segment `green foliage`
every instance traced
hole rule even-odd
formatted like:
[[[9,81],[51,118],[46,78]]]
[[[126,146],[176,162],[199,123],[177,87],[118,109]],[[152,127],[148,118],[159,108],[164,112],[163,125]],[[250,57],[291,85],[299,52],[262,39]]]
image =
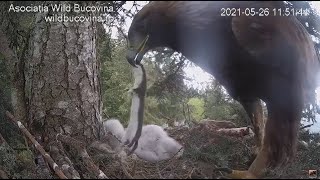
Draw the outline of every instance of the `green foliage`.
[[[125,58],[125,52],[126,48],[123,42],[118,43],[114,42],[110,42],[111,47],[104,44],[105,51],[102,51],[102,57],[106,57],[102,64],[102,96],[104,107],[104,111],[103,109],[104,115],[108,118],[117,118],[124,123],[126,122],[129,116],[129,105],[131,101],[129,96],[128,91],[131,86],[133,82],[130,65],[127,62]],[[110,53],[111,51],[111,57]]]
[[[145,119],[144,123],[147,124],[154,124],[161,125],[162,123],[163,119],[156,116],[159,110],[158,111],[158,106],[159,104],[156,98],[154,97],[149,96],[146,98],[145,113]]]
[[[34,161],[35,158],[33,152],[30,150],[24,150],[20,151],[17,155],[17,157],[21,162],[21,163],[25,165],[30,169],[35,168],[36,166],[35,162]]]
[[[188,104],[191,110],[191,115],[194,120],[199,121],[203,119],[204,117],[204,100],[199,98],[190,98],[188,102]]]
[[[150,84],[148,90],[148,95],[152,96],[156,96],[160,98],[167,98],[171,94],[179,98],[184,97],[186,88],[183,81],[184,79],[184,74],[183,70],[185,59],[184,57],[174,52],[170,49],[162,48],[164,49],[159,49],[155,52],[152,53],[151,57],[146,57],[144,62],[150,67],[147,72],[148,76],[148,83]]]
[[[213,81],[213,82],[205,91],[202,96],[203,96],[205,101],[204,108],[204,116],[207,118],[217,120],[233,120],[237,125],[242,126],[246,126],[249,121],[248,117],[244,109],[241,104],[231,98],[219,83],[215,81]]]

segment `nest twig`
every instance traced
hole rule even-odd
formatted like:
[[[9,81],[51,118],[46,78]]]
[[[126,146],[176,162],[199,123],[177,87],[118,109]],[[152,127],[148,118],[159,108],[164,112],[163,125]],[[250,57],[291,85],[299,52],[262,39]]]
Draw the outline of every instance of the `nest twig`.
[[[60,168],[54,161],[51,157],[44,149],[35,139],[33,135],[31,135],[31,134],[20,121],[16,120],[15,118],[10,112],[6,111],[6,114],[9,118],[11,120],[16,124],[17,124],[20,129],[29,139],[35,146],[35,147],[42,155],[52,168],[59,177],[61,179],[68,179],[65,175],[61,170]]]
[[[92,173],[97,177],[100,179],[109,179],[105,174],[104,172],[100,170],[98,166],[96,165],[95,164],[87,152],[85,145],[81,142],[71,137],[60,134],[58,134],[57,137],[57,139],[64,143],[69,145],[75,148],[79,153],[85,164],[88,171],[88,172]]]

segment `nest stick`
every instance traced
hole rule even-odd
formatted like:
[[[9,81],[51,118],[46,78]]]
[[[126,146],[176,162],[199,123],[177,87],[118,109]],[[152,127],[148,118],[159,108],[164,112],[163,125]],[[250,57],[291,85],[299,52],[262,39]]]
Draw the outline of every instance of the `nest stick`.
[[[93,173],[94,175],[100,179],[108,179],[104,172],[101,171],[97,165],[95,165],[95,164],[89,155],[86,150],[85,144],[71,137],[60,134],[58,134],[57,137],[57,139],[64,143],[76,148],[87,167],[87,169],[88,171]]]
[[[36,148],[42,155],[45,159],[50,165],[55,172],[59,177],[61,179],[68,179],[64,174],[59,167],[54,161],[51,157],[43,148],[35,139],[33,135],[31,135],[31,134],[20,121],[16,120],[15,118],[10,112],[6,111],[6,114],[14,123],[18,125],[18,126],[21,130],[29,139],[35,146]]]

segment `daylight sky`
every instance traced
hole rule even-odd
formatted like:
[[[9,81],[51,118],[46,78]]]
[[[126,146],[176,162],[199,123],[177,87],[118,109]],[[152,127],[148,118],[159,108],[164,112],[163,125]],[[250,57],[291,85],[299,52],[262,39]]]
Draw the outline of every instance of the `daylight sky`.
[[[185,68],[184,70],[186,73],[187,77],[189,77],[193,79],[192,81],[185,81],[185,83],[189,86],[196,87],[194,88],[202,89],[202,85],[210,82],[210,80],[212,77],[211,75],[205,72],[200,68],[196,66],[195,67]],[[320,1],[311,1],[311,6],[316,9],[316,10],[320,15]],[[132,19],[128,18],[127,18],[125,22],[124,28],[126,34],[131,23]],[[312,126],[310,130],[313,131],[320,131],[320,122],[318,122],[318,123]],[[133,1],[127,1],[125,5],[124,6],[125,9],[131,9],[132,5],[133,5]],[[112,33],[112,37],[115,38],[117,37],[117,31],[116,27],[111,29]],[[320,104],[320,86],[317,90],[317,103]],[[139,1],[138,3],[141,5],[145,5],[148,1]],[[317,115],[317,119],[320,119],[320,115]]]

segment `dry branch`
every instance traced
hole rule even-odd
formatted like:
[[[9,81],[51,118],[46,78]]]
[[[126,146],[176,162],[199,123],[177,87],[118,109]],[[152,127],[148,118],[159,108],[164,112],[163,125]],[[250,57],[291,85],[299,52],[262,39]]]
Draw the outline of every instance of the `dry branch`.
[[[38,173],[44,174],[50,176],[50,169],[49,165],[45,160],[41,154],[41,153],[38,152],[35,156],[37,160],[37,164],[39,168],[39,170],[42,171]],[[35,137],[36,141],[42,144],[43,142],[42,138],[40,137],[42,136],[39,136]]]
[[[29,139],[35,146],[36,148],[42,155],[45,159],[50,165],[55,172],[59,177],[61,179],[68,179],[64,174],[59,167],[50,156],[43,148],[35,139],[33,135],[27,130],[21,122],[15,119],[15,118],[10,112],[6,111],[6,115],[16,124],[18,125],[18,126],[21,130]]]
[[[62,145],[61,142],[56,141],[51,143],[50,146],[50,153],[52,157],[56,160],[59,165],[60,165],[63,172],[66,176],[72,179],[80,179],[80,176],[78,172],[74,169],[73,164],[66,154]]]
[[[248,127],[241,127],[239,128],[222,128],[217,130],[217,132],[218,132],[225,135],[237,137],[243,137],[249,135],[253,135],[253,131],[252,133]]]
[[[203,119],[200,123],[205,125],[208,126],[213,126],[217,128],[236,128],[237,126],[234,122],[223,120],[217,120]]]
[[[85,144],[75,139],[68,136],[62,135],[63,134],[58,134],[57,137],[57,139],[66,144],[70,145],[70,146],[75,148],[79,153],[83,161],[86,165],[88,172],[92,173],[97,177],[100,179],[108,179],[104,172],[101,171],[97,165],[95,165],[95,164],[89,155],[86,150]]]
[[[313,122],[312,124],[306,125],[302,127],[300,127],[300,130],[304,130],[303,129],[311,127],[313,124],[314,126]]]

